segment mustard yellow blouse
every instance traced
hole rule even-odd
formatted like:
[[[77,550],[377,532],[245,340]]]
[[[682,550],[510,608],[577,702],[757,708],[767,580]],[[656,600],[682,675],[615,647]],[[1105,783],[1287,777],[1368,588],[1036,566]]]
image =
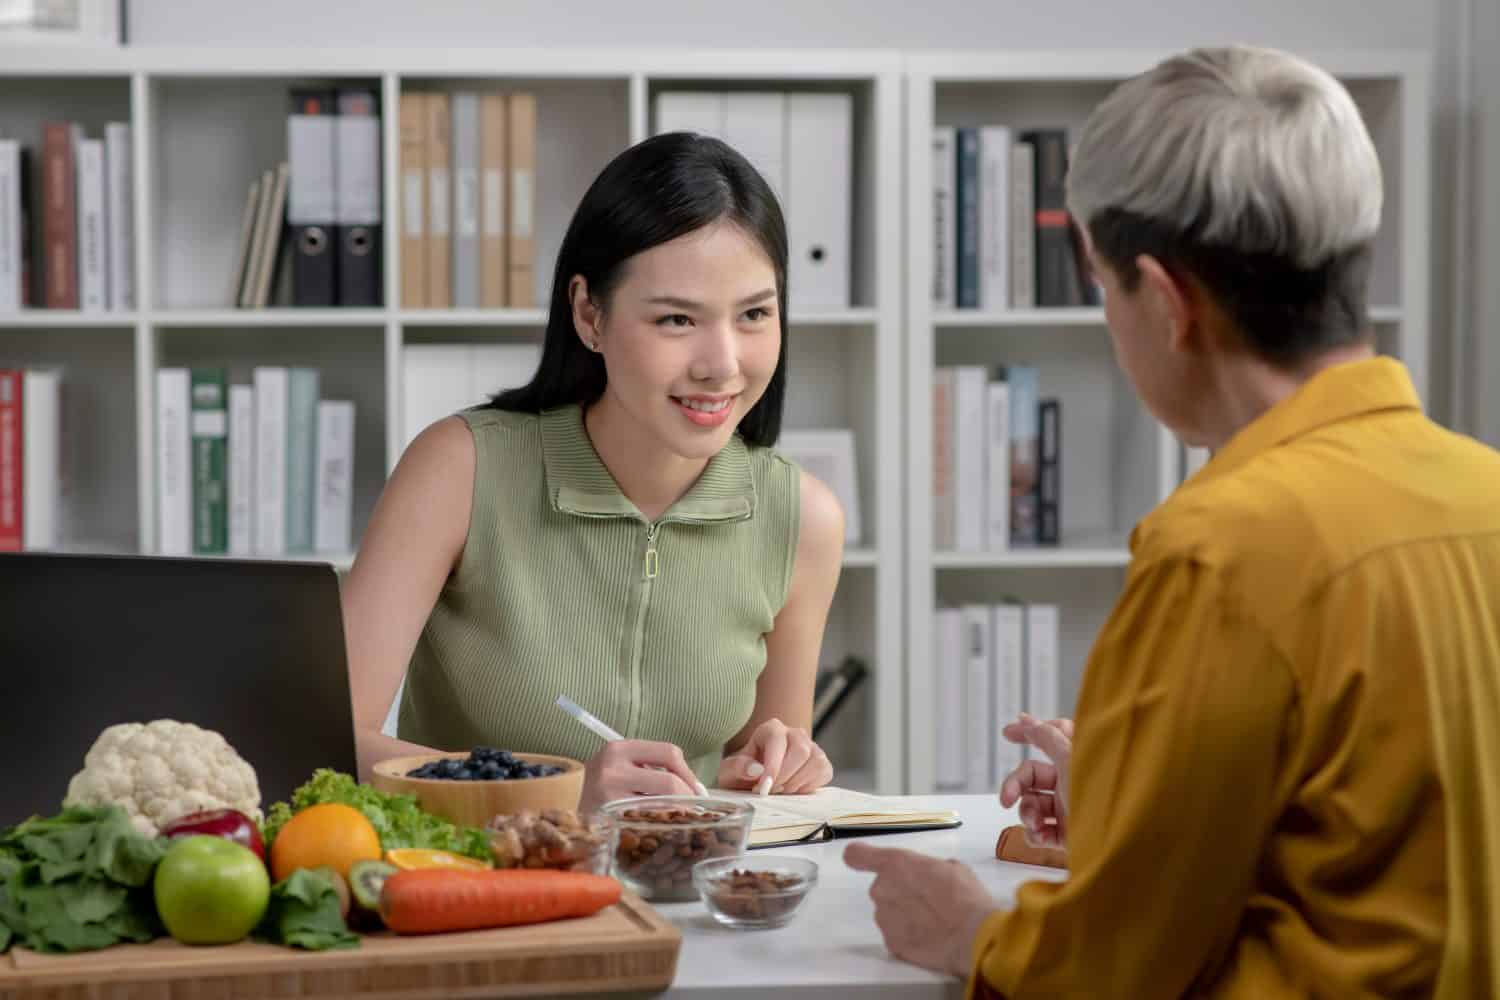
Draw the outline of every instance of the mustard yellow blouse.
[[[1187,995],[1229,998],[1495,995],[1494,955],[1500,950],[1500,553],[1500,454],[1426,420],[1405,368],[1379,358],[1330,367],[1247,427],[1135,530],[1124,593],[1091,654],[1079,699],[1070,796],[1070,875],[1066,882],[1022,886],[1015,909],[993,915],[977,934],[970,996],[1167,997]]]

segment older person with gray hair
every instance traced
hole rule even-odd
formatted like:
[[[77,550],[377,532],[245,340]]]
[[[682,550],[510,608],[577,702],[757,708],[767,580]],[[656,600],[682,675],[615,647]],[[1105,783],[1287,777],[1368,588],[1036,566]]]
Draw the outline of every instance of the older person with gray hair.
[[[1214,450],[1210,462],[1136,527],[1124,591],[1091,652],[1074,720],[1017,720],[1004,734],[1046,753],[1006,778],[1000,799],[1019,806],[1031,840],[1067,848],[1068,879],[1022,886],[1014,910],[998,911],[969,868],[905,851],[850,845],[848,863],[875,873],[876,920],[896,957],[970,978],[971,995],[1101,997],[1496,996],[1500,933],[1500,454],[1429,421],[1403,365],[1372,350],[1365,289],[1383,198],[1378,158],[1350,95],[1328,74],[1286,53],[1237,47],[1184,53],[1121,85],[1088,119],[1068,182],[1069,203],[1100,285],[1117,358],[1147,407],[1184,441]]]

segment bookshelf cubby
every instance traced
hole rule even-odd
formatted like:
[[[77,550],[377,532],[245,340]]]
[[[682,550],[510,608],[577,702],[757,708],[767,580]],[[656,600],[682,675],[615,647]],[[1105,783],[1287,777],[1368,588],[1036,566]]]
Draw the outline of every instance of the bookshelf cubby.
[[[849,545],[820,664],[830,668],[852,653],[869,663],[871,676],[830,732],[843,784],[899,792],[904,780],[901,379],[901,59],[894,52],[513,50],[479,47],[462,49],[272,50],[144,48],[102,52],[0,50],[0,134],[38,149],[43,121],[72,119],[97,135],[110,120],[132,123],[137,306],[129,312],[83,313],[34,309],[0,316],[0,366],[64,368],[65,480],[62,545],[73,551],[157,553],[154,373],[167,366],[221,366],[241,385],[259,364],[318,368],[321,396],[355,402],[353,533],[356,545],[402,445],[402,356],[406,345],[537,343],[543,331],[555,257],[568,220],[590,181],[612,156],[652,133],[652,95],[673,88],[846,93],[853,103],[851,296],[848,308],[794,311],[790,319],[791,395],[784,426],[800,429],[853,428],[864,537]],[[401,300],[398,102],[402,92],[532,93],[537,105],[535,208],[535,307],[494,309],[411,308]],[[231,286],[246,189],[261,171],[287,158],[289,92],[298,86],[369,86],[380,96],[383,251],[382,305],[371,308],[292,308],[283,270],[266,309],[232,308]],[[294,556],[348,567],[352,551]]]
[[[1114,360],[1102,308],[936,308],[933,301],[935,127],[1005,125],[1015,128],[1064,128],[1072,141],[1093,107],[1119,82],[1170,53],[1125,51],[954,52],[912,54],[906,61],[907,148],[906,261],[907,578],[907,792],[926,793],[936,790],[938,717],[935,609],[1015,601],[1058,606],[1058,706],[1071,715],[1090,647],[1124,582],[1130,528],[1181,483],[1184,465],[1183,447],[1141,406]],[[938,365],[1036,365],[1041,396],[1061,399],[1061,544],[982,551],[951,551],[934,547],[933,379]],[[1405,361],[1424,398],[1428,385],[1428,274],[1427,57],[1419,53],[1349,51],[1305,54],[1345,82],[1364,116],[1383,165],[1385,208],[1372,270],[1370,319],[1379,349]]]

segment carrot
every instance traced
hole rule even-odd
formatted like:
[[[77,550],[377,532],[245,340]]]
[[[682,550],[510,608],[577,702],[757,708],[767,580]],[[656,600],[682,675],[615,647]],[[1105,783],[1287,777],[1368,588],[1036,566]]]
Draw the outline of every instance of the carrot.
[[[621,884],[613,878],[589,873],[534,869],[489,870],[435,869],[404,870],[387,877],[381,893],[380,912],[386,926],[399,934],[426,934],[526,924],[590,915],[620,900]]]

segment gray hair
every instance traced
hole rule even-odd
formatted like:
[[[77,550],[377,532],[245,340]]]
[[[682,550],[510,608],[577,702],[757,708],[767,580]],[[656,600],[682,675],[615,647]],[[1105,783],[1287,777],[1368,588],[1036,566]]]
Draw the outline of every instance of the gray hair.
[[[1167,225],[1198,241],[1245,253],[1272,253],[1310,271],[1339,253],[1371,241],[1378,229],[1383,195],[1381,171],[1375,148],[1351,95],[1330,74],[1289,54],[1269,49],[1239,46],[1188,51],[1120,85],[1096,108],[1082,131],[1067,182],[1068,211],[1086,228],[1100,211],[1115,209]]]

